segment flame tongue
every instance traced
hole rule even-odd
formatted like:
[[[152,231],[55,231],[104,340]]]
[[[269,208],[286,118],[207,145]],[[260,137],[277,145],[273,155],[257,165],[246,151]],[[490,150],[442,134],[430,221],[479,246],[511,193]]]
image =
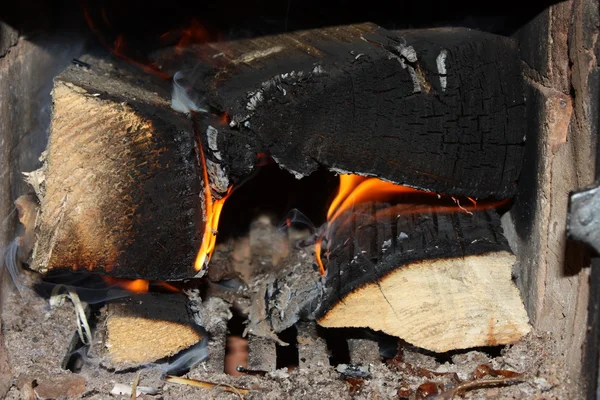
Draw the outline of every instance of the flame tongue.
[[[405,186],[395,184],[375,178],[369,178],[356,175],[345,174],[340,176],[340,188],[338,194],[334,199],[328,211],[328,222],[330,223],[337,219],[343,213],[351,209],[355,205],[371,201],[388,201],[392,197],[402,194],[419,193],[434,195],[433,193],[421,191]]]
[[[350,174],[341,174],[340,179],[339,189],[328,210],[326,226],[317,240],[315,248],[316,260],[322,274],[326,273],[321,255],[324,240],[330,242],[334,231],[338,231],[354,219],[354,209],[361,204],[378,202],[383,203],[392,201],[397,204],[376,211],[372,217],[376,220],[389,214],[397,214],[406,215],[419,212],[465,212],[472,215],[471,210],[477,209],[477,202],[473,199],[467,197],[462,204],[460,200],[451,196],[442,199],[438,194],[415,189],[374,178]],[[498,207],[507,203],[511,199],[506,199],[501,201],[489,202],[482,206],[485,208]],[[400,204],[400,197],[408,195]]]
[[[200,248],[196,257],[194,267],[199,273],[210,260],[216,244],[216,238],[219,220],[223,206],[226,200],[232,192],[233,186],[229,187],[225,196],[219,199],[213,199],[213,195],[210,187],[210,183],[204,150],[201,140],[198,135],[199,131],[194,120],[194,125],[196,132],[198,151],[197,149],[198,163],[202,169],[203,185],[205,204],[205,223]]]

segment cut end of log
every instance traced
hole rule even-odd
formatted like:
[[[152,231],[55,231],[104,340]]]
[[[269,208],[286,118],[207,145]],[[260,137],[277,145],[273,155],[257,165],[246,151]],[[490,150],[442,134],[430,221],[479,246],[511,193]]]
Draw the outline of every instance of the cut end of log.
[[[107,339],[106,345],[111,362],[119,364],[137,365],[158,360],[165,357],[171,356],[199,342],[202,338],[199,330],[188,317],[185,302],[180,295],[164,295],[159,296],[146,294],[135,298],[131,301],[109,305],[109,315],[106,323]]]
[[[194,157],[195,145],[191,122],[185,117],[172,111],[165,95],[160,95],[162,86],[148,77],[129,73],[126,65],[89,56],[81,58],[93,66],[92,70],[72,66],[55,78],[53,92],[53,113],[44,171],[44,190],[40,191],[40,212],[36,222],[36,242],[29,267],[42,273],[59,268],[75,270],[85,269],[93,272],[134,279],[178,280],[192,277],[198,273],[192,267],[202,238],[204,211],[200,167]]]
[[[378,282],[369,283],[347,294],[317,321],[324,327],[366,327],[399,337],[416,346],[432,351],[438,352],[484,346],[502,345],[516,342],[531,330],[527,314],[517,288],[511,279],[511,269],[516,257],[505,250],[481,255],[474,255],[458,258],[428,260],[410,263],[389,273]]]

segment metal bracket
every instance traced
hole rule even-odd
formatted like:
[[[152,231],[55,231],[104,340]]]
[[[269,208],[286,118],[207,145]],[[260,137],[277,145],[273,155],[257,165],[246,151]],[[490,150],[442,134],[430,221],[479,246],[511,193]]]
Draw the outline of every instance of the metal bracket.
[[[590,246],[600,253],[600,185],[577,192],[573,192],[570,196],[567,220],[567,233],[569,238],[575,240],[582,242]]]

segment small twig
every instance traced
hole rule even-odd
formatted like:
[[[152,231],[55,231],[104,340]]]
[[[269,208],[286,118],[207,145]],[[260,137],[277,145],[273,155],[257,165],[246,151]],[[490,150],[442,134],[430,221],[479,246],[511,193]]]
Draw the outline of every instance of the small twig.
[[[208,382],[185,378],[167,375],[165,379],[166,382],[181,384],[192,386],[205,389],[221,388],[226,391],[232,393],[236,394],[242,398],[251,391],[249,389],[239,388],[226,384],[221,384]]]
[[[140,372],[138,371],[132,385],[131,394],[130,400],[136,400],[137,398],[137,389],[139,382],[140,376]]]
[[[452,400],[455,396],[460,395],[467,391],[471,390],[484,388],[492,386],[507,386],[525,382],[525,379],[517,377],[499,377],[497,378],[479,379],[467,381],[461,383],[451,389],[439,394],[433,398],[437,400]]]

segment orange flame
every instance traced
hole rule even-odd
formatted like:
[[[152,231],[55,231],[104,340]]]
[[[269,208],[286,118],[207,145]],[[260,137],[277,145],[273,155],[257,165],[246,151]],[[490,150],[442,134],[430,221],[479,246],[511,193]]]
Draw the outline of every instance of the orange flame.
[[[176,46],[179,49],[197,43],[206,43],[209,39],[207,31],[204,28],[196,19],[192,19],[190,25],[181,31],[181,36]]]
[[[257,167],[269,165],[269,164],[273,163],[273,161],[269,154],[270,153],[262,152],[257,154],[257,161],[255,165]]]
[[[101,44],[118,57],[136,66],[144,71],[144,72],[156,74],[161,78],[167,80],[171,79],[171,76],[166,74],[150,64],[145,64],[137,61],[127,56],[125,50],[125,41],[123,35],[117,35],[117,36],[112,46],[107,42],[101,30],[91,16],[87,8],[83,9],[84,16],[89,28],[97,37]],[[107,26],[111,27],[104,9],[102,11],[102,18]]]
[[[146,280],[140,279],[131,280],[106,277],[105,276],[105,280],[108,284],[117,286],[134,293],[145,293],[149,291],[150,282]]]
[[[156,67],[151,64],[144,64],[135,60],[131,58],[126,55],[126,48],[124,36],[120,35],[115,39],[114,45],[112,49],[113,54],[131,64],[136,66],[142,70],[147,73],[154,74],[165,80],[170,80],[171,76],[161,71]]]
[[[317,238],[315,246],[316,260],[321,274],[325,274],[325,269],[321,254],[324,240],[328,241],[330,238],[332,225],[341,221],[343,225],[350,218],[347,212],[352,210],[355,205],[375,201],[384,202],[389,201],[400,195],[409,194],[442,199],[439,195],[433,192],[424,191],[370,177],[366,177],[352,174],[341,174],[338,192],[331,203],[327,213],[327,224],[322,234]],[[471,210],[477,209],[477,201],[467,196],[471,204],[461,205],[459,199],[449,196],[456,205],[436,205],[413,203],[405,203],[376,211],[375,218],[379,219],[389,214],[400,214],[404,215],[419,212],[431,211],[432,207],[437,212],[453,212],[462,211],[472,215]],[[499,207],[507,204],[511,199],[485,203],[485,208]],[[346,216],[345,220],[341,218],[342,214]]]
[[[217,229],[222,209],[225,202],[232,192],[233,186],[229,187],[227,193],[221,199],[214,199],[211,191],[204,149],[201,140],[197,139],[198,149],[198,153],[200,164],[202,169],[204,185],[205,207],[205,226],[201,244],[195,262],[194,267],[196,271],[201,271],[210,260],[216,244]]]
[[[149,292],[151,286],[157,287],[173,292],[180,292],[180,289],[173,285],[166,282],[158,281],[151,281],[140,279],[132,279],[116,278],[108,276],[103,276],[102,278],[107,286],[115,286],[136,294]]]
[[[327,217],[329,222],[334,221],[342,213],[350,209],[356,204],[377,200],[384,201],[395,195],[413,193],[422,193],[433,194],[433,193],[421,191],[405,186],[399,185],[373,178],[369,178],[356,175],[346,174],[340,176],[340,183],[338,195],[334,199],[328,211]]]

